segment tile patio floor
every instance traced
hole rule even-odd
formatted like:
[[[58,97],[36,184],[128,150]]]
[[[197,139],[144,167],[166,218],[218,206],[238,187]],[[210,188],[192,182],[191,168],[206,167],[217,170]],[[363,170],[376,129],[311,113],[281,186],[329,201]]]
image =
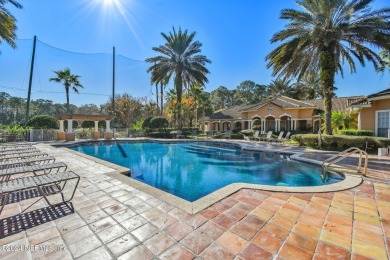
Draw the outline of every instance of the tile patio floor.
[[[363,259],[388,259],[390,255],[390,168],[371,171],[360,187],[340,192],[295,194],[244,189],[228,197],[195,215],[191,215],[179,209],[107,176],[103,173],[112,172],[109,168],[61,149],[56,149],[44,144],[38,144],[37,148],[56,157],[58,162],[62,161],[82,177],[75,197],[72,202],[74,212],[65,205],[54,208],[47,208],[41,200],[28,209],[32,213],[17,215],[37,199],[31,199],[8,205],[1,216],[0,223],[5,226],[0,229],[0,259],[165,259]]]

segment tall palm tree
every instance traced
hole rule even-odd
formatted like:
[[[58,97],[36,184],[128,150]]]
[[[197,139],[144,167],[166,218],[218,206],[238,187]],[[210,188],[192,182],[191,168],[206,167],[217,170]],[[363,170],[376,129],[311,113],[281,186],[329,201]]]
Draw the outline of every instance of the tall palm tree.
[[[268,67],[273,67],[273,74],[286,77],[295,77],[299,79],[309,70],[319,70],[321,87],[323,92],[324,98],[326,129],[326,134],[332,134],[331,118],[332,106],[332,98],[334,94],[335,73],[340,72],[343,76],[342,64],[346,60],[352,73],[356,71],[355,58],[364,66],[366,60],[372,62],[376,69],[382,60],[370,47],[390,49],[390,8],[385,8],[378,10],[373,10],[369,7],[372,0],[301,0],[296,3],[305,10],[284,9],[281,13],[281,19],[290,21],[284,29],[274,35],[271,42],[283,42],[267,56]]]
[[[162,82],[166,77],[169,81],[173,76],[174,86],[177,96],[177,115],[178,127],[180,130],[182,126],[181,113],[181,99],[183,91],[183,87],[187,88],[193,84],[196,83],[203,85],[209,81],[206,76],[209,72],[205,65],[211,62],[206,56],[200,54],[202,44],[198,41],[193,42],[196,32],[188,33],[188,30],[183,31],[179,28],[177,32],[174,27],[172,32],[168,33],[170,34],[161,33],[162,37],[166,40],[166,44],[155,47],[152,49],[161,55],[146,59],[146,62],[153,64],[147,71],[151,73],[151,80],[152,84]]]
[[[160,115],[163,116],[164,104],[163,99],[164,101],[164,96],[163,92],[164,88],[168,85],[169,81],[169,79],[170,78],[166,77],[161,81],[160,82],[160,104],[161,108],[160,109]]]
[[[171,109],[173,113],[173,122],[176,122],[176,107],[175,109],[177,102],[177,94],[175,89],[169,89],[166,93],[165,95],[166,97],[167,108],[169,108],[165,110]]]
[[[189,96],[193,97],[195,105],[195,127],[197,126],[198,118],[198,100],[199,100],[201,96],[204,91],[204,87],[198,83],[197,83],[193,85],[192,85],[189,92]]]
[[[71,69],[66,69],[64,70],[53,71],[58,76],[55,78],[50,78],[50,81],[54,81],[63,84],[65,88],[66,93],[67,109],[67,113],[70,113],[69,100],[69,90],[71,89],[76,93],[78,94],[79,92],[77,88],[83,88],[79,81],[79,75],[73,75],[70,70]]]
[[[16,45],[15,41],[17,36],[16,35],[16,29],[17,29],[15,17],[5,8],[5,4],[9,3],[13,5],[15,7],[19,9],[23,6],[16,1],[12,0],[0,0],[0,44],[4,41],[14,48],[16,47]]]

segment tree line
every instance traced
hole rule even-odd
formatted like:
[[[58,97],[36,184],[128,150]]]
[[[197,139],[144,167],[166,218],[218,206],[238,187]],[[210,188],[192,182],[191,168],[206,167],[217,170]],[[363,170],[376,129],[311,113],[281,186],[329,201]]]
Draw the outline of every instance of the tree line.
[[[302,90],[302,80],[318,80],[319,95],[324,98],[326,134],[332,134],[332,98],[334,97],[336,73],[344,74],[343,64],[347,64],[351,72],[356,72],[356,62],[364,66],[368,60],[379,71],[383,71],[389,66],[390,34],[390,8],[386,7],[376,10],[371,9],[372,0],[322,0],[316,1],[303,0],[295,2],[301,9],[282,9],[280,18],[287,22],[284,28],[274,34],[270,42],[279,45],[265,57],[267,62],[267,67],[271,69],[276,79],[273,87],[267,87],[249,82],[243,82],[235,91],[227,91],[222,86],[214,95],[224,97],[222,101],[217,98],[213,99],[218,109],[238,104],[256,103],[266,93],[272,93],[272,88],[282,94],[297,97],[304,96],[316,97],[316,91],[311,88],[312,93]],[[150,73],[152,85],[156,85],[156,93],[160,85],[161,100],[156,100],[156,111],[160,109],[160,114],[164,114],[162,101],[163,88],[173,81],[175,100],[169,103],[173,107],[172,116],[179,129],[183,126],[183,118],[192,122],[190,112],[187,116],[183,110],[183,97],[188,99],[188,104],[195,105],[195,121],[198,111],[197,97],[191,96],[191,89],[198,85],[202,87],[208,82],[207,74],[210,73],[206,65],[212,62],[206,56],[201,54],[202,43],[195,40],[196,33],[174,28],[170,33],[161,33],[165,43],[153,49],[158,55],[145,60],[152,65],[146,71]],[[0,43],[4,41],[16,48],[16,19],[5,7],[6,3],[18,8],[23,8],[16,0],[1,0],[0,5]],[[297,80],[296,85],[285,90],[282,86],[292,80]],[[67,105],[69,102],[68,93],[71,86],[60,80],[64,84],[67,91]],[[121,111],[110,112],[125,117]],[[383,49],[380,55],[376,49]],[[15,112],[14,121],[17,116]]]

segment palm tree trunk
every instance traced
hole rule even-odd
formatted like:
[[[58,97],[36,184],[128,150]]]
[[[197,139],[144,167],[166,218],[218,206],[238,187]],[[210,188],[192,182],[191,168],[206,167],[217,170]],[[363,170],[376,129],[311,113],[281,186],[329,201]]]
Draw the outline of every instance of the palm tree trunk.
[[[182,129],[182,120],[181,113],[182,105],[181,103],[182,99],[182,92],[183,88],[182,84],[182,80],[181,75],[182,77],[182,73],[179,69],[176,73],[175,82],[175,86],[177,97],[177,119],[178,129]]]
[[[67,113],[69,114],[70,113],[70,109],[69,104],[70,103],[69,98],[69,87],[66,87],[66,94],[67,108]]]
[[[160,107],[161,105],[160,113],[162,117],[163,115],[163,85],[164,84],[160,83]]]
[[[334,55],[332,49],[328,47],[323,50],[320,55],[320,79],[322,86],[324,98],[325,118],[325,131],[327,135],[332,135],[332,124],[331,120],[332,116],[332,99],[334,95],[334,81],[336,69],[336,64],[334,59]]]
[[[157,102],[156,111],[156,115],[160,114],[158,113],[159,107],[159,99],[158,90],[158,86],[156,83],[156,104]]]

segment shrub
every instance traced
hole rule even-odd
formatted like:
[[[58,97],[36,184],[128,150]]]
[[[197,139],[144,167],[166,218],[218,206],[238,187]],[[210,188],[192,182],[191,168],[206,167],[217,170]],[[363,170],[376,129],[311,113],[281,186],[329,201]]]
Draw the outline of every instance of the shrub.
[[[58,123],[56,119],[54,117],[46,115],[37,115],[33,117],[28,121],[27,126],[32,127],[30,128],[45,129],[57,129],[58,127]]]
[[[231,135],[231,139],[244,139],[244,135],[240,133],[232,133]]]
[[[374,136],[374,131],[370,130],[340,130],[336,133],[342,135],[361,136]]]
[[[150,123],[153,118],[153,116],[150,116],[145,119],[144,120],[142,123],[142,128],[145,129],[151,128]]]
[[[253,122],[253,126],[252,128],[254,131],[259,130],[260,130],[261,126],[261,121],[259,119],[255,119]]]
[[[155,129],[163,129],[167,128],[169,123],[167,119],[163,117],[155,117],[151,119],[149,124],[150,128]]]
[[[321,144],[321,148],[329,150],[344,150],[351,147],[356,147],[365,150],[367,145],[367,150],[375,153],[377,149],[390,146],[390,139],[388,138],[362,136],[331,135],[322,135]],[[318,134],[306,134],[302,135],[298,134],[298,135],[291,136],[293,140],[298,142],[300,146],[318,147]]]
[[[162,131],[158,132],[153,132],[149,133],[149,136],[153,138],[172,138],[172,134],[171,136],[170,132]]]

